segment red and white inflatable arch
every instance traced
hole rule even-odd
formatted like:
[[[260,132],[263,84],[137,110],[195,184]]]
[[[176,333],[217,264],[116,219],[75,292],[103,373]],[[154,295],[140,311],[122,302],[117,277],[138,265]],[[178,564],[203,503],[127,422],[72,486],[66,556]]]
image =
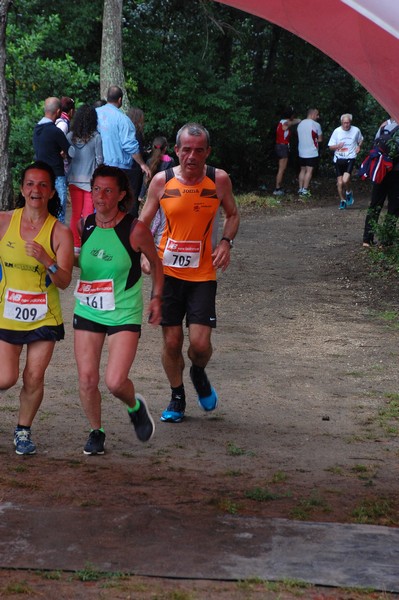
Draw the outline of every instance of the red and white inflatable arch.
[[[223,3],[263,18],[278,25],[310,43],[332,58],[362,84],[392,116],[399,120],[399,0],[227,0]]]

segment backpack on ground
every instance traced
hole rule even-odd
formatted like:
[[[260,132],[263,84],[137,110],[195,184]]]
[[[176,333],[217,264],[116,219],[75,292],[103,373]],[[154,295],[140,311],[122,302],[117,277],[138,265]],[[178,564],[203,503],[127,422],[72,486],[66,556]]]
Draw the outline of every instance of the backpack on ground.
[[[363,180],[368,179],[377,184],[382,182],[387,173],[393,169],[393,165],[399,160],[399,124],[395,128],[389,131],[383,127],[381,128],[378,136],[374,141],[373,146],[368,155],[363,161],[358,172],[359,177]]]

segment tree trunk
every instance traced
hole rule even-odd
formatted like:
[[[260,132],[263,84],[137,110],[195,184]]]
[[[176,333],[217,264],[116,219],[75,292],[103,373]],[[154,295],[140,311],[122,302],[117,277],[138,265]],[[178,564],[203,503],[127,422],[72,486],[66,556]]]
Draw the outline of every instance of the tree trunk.
[[[8,110],[8,100],[5,76],[6,52],[6,28],[8,11],[12,0],[0,0],[0,209],[4,210],[12,208],[13,202],[13,194],[9,160],[8,145],[10,129],[10,122]]]
[[[124,93],[123,102],[123,107],[125,110],[129,107],[129,103],[126,91],[122,57],[122,16],[123,0],[104,0],[103,23],[101,56],[100,73],[100,88],[101,98],[106,98],[107,92],[110,85],[117,85],[121,87]]]

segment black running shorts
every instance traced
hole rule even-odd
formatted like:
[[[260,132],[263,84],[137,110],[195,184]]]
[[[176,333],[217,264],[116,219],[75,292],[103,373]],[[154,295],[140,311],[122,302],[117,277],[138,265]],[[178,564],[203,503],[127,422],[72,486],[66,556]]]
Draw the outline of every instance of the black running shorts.
[[[319,161],[319,157],[311,157],[309,158],[299,157],[299,163],[300,167],[304,167],[306,166],[315,168],[316,167],[317,167]]]
[[[181,325],[185,315],[186,317],[186,326],[193,324],[207,325],[212,328],[216,328],[216,311],[215,306],[217,285],[216,281],[193,282],[179,279],[166,275],[163,294],[162,317],[161,326],[174,326]]]
[[[344,175],[344,173],[348,173],[351,174],[353,170],[355,162],[355,159],[337,159],[337,161],[333,164],[335,164],[335,168],[336,176],[340,177]]]
[[[141,325],[137,324],[130,324],[114,326],[109,326],[101,324],[74,314],[73,321],[73,328],[77,330],[83,330],[92,332],[97,333],[102,333],[110,335],[117,333],[121,331],[141,332]]]

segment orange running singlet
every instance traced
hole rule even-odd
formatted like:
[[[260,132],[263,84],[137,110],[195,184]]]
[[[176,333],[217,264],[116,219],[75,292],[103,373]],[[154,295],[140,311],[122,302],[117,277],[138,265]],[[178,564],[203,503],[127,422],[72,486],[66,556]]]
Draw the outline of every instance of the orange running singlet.
[[[166,173],[166,181],[164,194],[160,201],[164,225],[158,244],[159,254],[164,266],[164,273],[179,279],[190,281],[207,281],[216,279],[216,271],[212,264],[212,251],[216,244],[220,202],[216,194],[215,171],[213,167],[207,166],[205,176],[199,184],[191,186],[182,184],[174,175],[173,169],[169,169]]]

